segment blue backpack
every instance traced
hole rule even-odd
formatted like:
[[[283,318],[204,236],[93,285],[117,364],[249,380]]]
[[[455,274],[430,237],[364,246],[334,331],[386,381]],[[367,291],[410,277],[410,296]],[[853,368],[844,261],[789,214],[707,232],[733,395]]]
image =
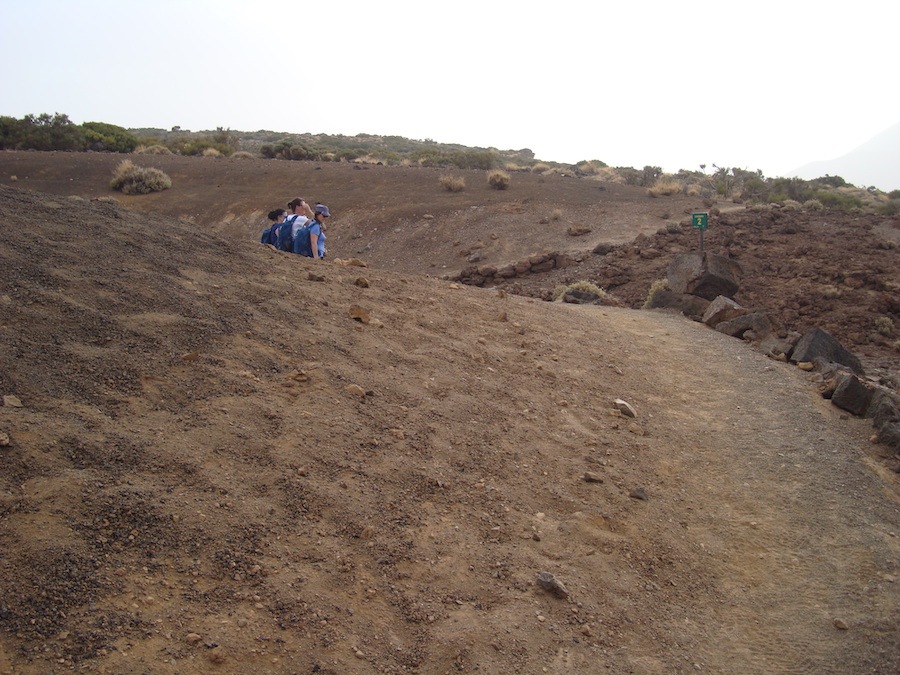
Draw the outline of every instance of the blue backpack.
[[[288,218],[282,223],[278,233],[278,239],[275,247],[283,251],[291,252],[293,248],[292,226],[298,215],[295,214]]]
[[[293,248],[293,253],[309,257],[313,257],[311,245],[310,234],[311,226],[315,224],[315,219],[309,219],[304,225],[299,228],[294,239]]]
[[[263,231],[260,240],[262,244],[269,244],[275,246],[277,243],[277,231],[279,226],[280,225],[276,223],[271,226]]]

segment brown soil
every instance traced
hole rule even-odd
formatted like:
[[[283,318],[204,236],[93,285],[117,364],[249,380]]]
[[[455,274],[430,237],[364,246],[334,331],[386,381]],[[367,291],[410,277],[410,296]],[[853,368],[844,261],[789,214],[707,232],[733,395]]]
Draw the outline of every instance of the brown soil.
[[[622,308],[564,305],[440,280],[463,267],[473,242],[488,262],[509,262],[543,250],[566,250],[584,266],[516,282],[535,295],[569,275],[602,277],[604,260],[631,274],[612,291],[636,304],[639,280],[659,278],[663,257],[690,243],[691,232],[655,233],[699,205],[684,197],[652,200],[640,190],[569,177],[515,174],[510,191],[490,191],[480,173],[465,173],[468,188],[457,195],[440,190],[437,171],[219,159],[147,158],[174,178],[170,192],[103,202],[116,156],[0,152],[0,201],[0,443],[0,566],[0,672],[289,673],[601,672],[894,673],[900,666],[898,482],[885,447],[868,442],[873,427],[822,400],[809,375],[678,315]],[[796,252],[797,236],[816,242],[825,230],[820,220],[773,224],[765,269],[728,214],[715,228],[733,230],[733,242],[715,241],[749,267],[748,302],[767,297],[756,275],[780,279],[780,268],[831,275],[832,313],[844,303],[852,327],[860,305],[894,313],[897,249],[880,245],[897,231],[892,220],[833,228],[832,260],[812,260],[816,246]],[[331,257],[364,259],[368,268],[310,261],[257,244],[264,213],[298,195],[328,203],[335,215],[328,237]],[[846,346],[890,366],[892,345],[853,327],[865,339]],[[538,219],[555,209],[593,231],[579,238]],[[568,598],[553,596],[534,582],[545,570],[568,588]],[[872,265],[856,255],[855,241],[871,236]],[[620,397],[636,408],[637,418],[624,417],[611,403]],[[601,241],[624,245],[605,257],[588,253]]]

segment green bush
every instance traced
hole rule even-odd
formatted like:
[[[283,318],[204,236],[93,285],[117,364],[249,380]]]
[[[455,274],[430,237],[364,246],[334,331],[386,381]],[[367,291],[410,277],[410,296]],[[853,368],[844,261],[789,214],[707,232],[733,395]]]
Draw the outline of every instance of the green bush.
[[[82,125],[86,142],[87,149],[97,151],[128,153],[132,152],[139,144],[137,137],[122,127],[100,122],[87,122]]]
[[[900,200],[892,199],[878,207],[877,212],[878,214],[888,216],[893,216],[900,213]]]
[[[190,136],[177,139],[170,143],[173,150],[178,154],[189,156],[203,155],[207,149],[215,149],[220,155],[230,156],[234,150],[230,145],[205,137],[191,138]]]
[[[55,150],[69,151],[85,149],[85,133],[83,129],[69,120],[67,115],[57,113],[52,116],[45,113],[37,116],[28,114],[20,120],[9,117],[0,118],[0,146],[11,149],[48,151]]]
[[[0,149],[15,149],[23,136],[24,125],[22,121],[9,116],[0,116]]]
[[[126,194],[146,194],[171,188],[172,183],[168,175],[158,169],[149,167],[139,167],[129,160],[124,160],[119,164],[114,172],[110,187]]]
[[[861,208],[863,204],[862,200],[858,197],[854,195],[822,191],[815,193],[815,198],[819,200],[824,206],[848,211],[857,208]]]

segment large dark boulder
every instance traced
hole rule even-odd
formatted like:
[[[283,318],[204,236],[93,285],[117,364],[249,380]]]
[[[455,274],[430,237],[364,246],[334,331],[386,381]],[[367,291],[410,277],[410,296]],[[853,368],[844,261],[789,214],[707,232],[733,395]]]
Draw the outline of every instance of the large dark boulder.
[[[742,315],[750,313],[731,298],[720,295],[711,302],[703,314],[702,318],[702,322],[708,326],[713,327],[724,321],[728,321]]]
[[[715,330],[737,338],[744,338],[749,336],[747,334],[751,331],[754,341],[759,341],[773,333],[773,324],[768,314],[764,312],[756,312],[742,315],[729,320],[720,322],[715,325]]]
[[[838,340],[820,328],[816,328],[803,336],[796,345],[791,355],[790,360],[795,363],[812,362],[818,357],[823,358],[846,367],[859,376],[863,376],[864,372],[861,362],[857,357],[842,346]]]
[[[873,392],[867,387],[854,375],[847,373],[840,373],[837,377],[837,381],[831,397],[832,404],[855,415],[860,416],[865,414],[872,399]]]
[[[732,297],[739,289],[742,272],[740,265],[731,259],[708,253],[686,253],[677,255],[668,268],[667,277],[670,289],[677,293],[685,293],[698,296],[711,301],[718,296]]]
[[[877,388],[874,393],[870,404],[865,415],[872,419],[877,435],[878,441],[885,444],[895,452],[900,452],[900,395],[882,388]]]
[[[655,292],[650,299],[646,306],[647,309],[670,309],[679,311],[686,316],[695,320],[700,320],[706,309],[709,303],[707,300],[693,295],[681,293],[676,293],[668,289],[664,289]]]

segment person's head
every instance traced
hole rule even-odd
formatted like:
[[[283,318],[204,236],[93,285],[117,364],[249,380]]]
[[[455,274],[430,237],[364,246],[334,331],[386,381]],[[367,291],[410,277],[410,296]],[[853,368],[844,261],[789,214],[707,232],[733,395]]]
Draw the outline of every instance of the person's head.
[[[305,200],[299,197],[292,200],[288,203],[288,208],[293,212],[297,212],[298,210],[302,210],[305,206]]]
[[[284,219],[286,213],[285,209],[279,208],[268,213],[268,219],[274,222],[278,222]]]
[[[319,222],[321,222],[326,218],[330,218],[330,212],[327,206],[321,203],[317,203],[314,210],[315,219]]]

